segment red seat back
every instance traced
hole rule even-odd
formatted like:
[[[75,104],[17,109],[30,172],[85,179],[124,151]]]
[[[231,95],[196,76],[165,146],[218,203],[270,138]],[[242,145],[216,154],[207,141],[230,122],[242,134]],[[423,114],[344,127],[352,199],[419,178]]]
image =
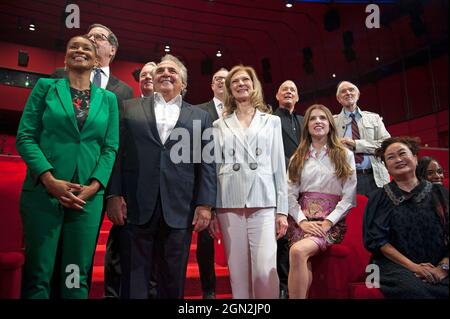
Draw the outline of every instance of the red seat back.
[[[0,155],[0,225],[0,252],[21,251],[23,248],[23,235],[22,224],[19,209],[19,202],[20,194],[26,171],[26,166],[20,157],[12,156],[6,156]]]
[[[364,276],[366,267],[369,261],[371,255],[364,247],[362,233],[362,226],[364,211],[368,200],[366,196],[357,194],[357,204],[348,214],[346,219],[348,227],[347,232],[342,243],[344,245],[350,248],[352,252],[352,269],[351,274],[355,276],[355,278],[351,278],[351,281],[359,281]]]

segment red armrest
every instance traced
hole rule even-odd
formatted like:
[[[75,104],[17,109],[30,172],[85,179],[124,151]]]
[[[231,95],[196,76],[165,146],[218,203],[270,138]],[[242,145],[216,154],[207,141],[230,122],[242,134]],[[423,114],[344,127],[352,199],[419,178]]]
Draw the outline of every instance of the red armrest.
[[[24,254],[23,252],[18,252],[15,251],[11,252],[0,252],[0,270],[13,270],[22,267],[24,263],[25,259]]]

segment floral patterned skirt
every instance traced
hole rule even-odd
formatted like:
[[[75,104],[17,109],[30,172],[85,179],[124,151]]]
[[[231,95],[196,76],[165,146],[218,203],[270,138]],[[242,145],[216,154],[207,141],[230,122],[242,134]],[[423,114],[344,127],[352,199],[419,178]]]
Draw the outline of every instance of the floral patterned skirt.
[[[301,208],[308,221],[322,221],[332,212],[341,198],[341,197],[337,195],[314,192],[305,192],[300,195],[299,202]],[[289,214],[288,219],[288,230],[287,232],[289,240],[289,245],[291,246],[298,241],[304,238],[309,238],[315,242],[319,246],[322,251],[324,251],[331,245],[335,243],[339,243],[342,241],[347,229],[345,219],[340,220],[338,223],[329,230],[325,238],[307,234],[303,232],[293,218]]]

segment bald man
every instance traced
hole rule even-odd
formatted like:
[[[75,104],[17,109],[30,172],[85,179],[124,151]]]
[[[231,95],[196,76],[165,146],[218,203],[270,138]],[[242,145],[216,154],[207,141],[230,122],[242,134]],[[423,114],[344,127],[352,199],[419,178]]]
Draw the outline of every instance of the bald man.
[[[288,167],[289,160],[299,145],[301,138],[301,132],[303,128],[303,117],[295,114],[295,106],[299,99],[299,95],[297,87],[293,81],[287,80],[281,84],[276,95],[276,98],[279,104],[278,109],[273,113],[281,118],[282,130],[282,136],[283,140],[286,164],[286,167]],[[280,282],[280,299],[286,299],[288,296],[288,284],[289,262],[289,249],[287,236],[286,235],[277,240],[277,270]]]

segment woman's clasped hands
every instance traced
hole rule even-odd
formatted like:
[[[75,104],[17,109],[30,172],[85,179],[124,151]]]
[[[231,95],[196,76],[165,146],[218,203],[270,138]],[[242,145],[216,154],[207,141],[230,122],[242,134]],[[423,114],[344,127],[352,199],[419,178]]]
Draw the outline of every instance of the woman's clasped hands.
[[[72,183],[67,181],[54,178],[50,172],[47,172],[41,175],[41,180],[47,190],[53,197],[57,198],[61,205],[67,208],[78,210],[82,210],[87,200],[97,192],[100,186],[100,184],[97,180],[93,180],[90,185],[83,185]]]

